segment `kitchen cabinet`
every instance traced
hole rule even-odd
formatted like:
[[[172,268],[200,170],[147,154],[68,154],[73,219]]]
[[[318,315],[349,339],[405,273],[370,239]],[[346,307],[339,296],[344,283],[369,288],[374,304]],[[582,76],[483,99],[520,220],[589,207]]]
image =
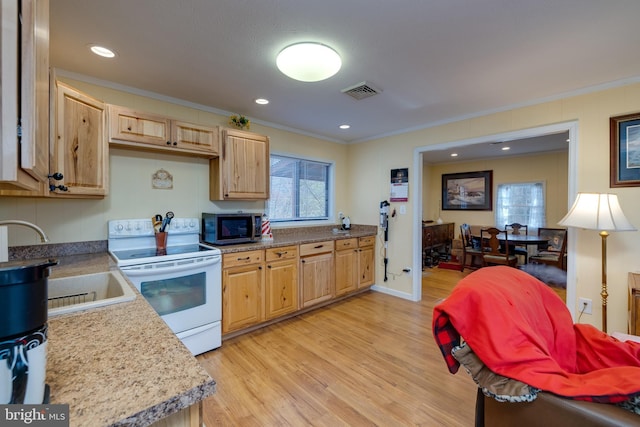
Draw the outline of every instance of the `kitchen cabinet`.
[[[165,116],[142,112],[115,105],[108,105],[109,127],[109,144],[120,147],[206,157],[213,157],[218,155],[218,144],[219,132],[218,127],[199,125],[172,119]]]
[[[108,192],[109,164],[108,145],[106,141],[105,124],[105,104],[61,82],[55,82],[55,124],[52,145],[53,149],[50,168],[52,173],[59,172],[64,176],[49,193],[53,196],[86,198],[97,197],[104,197]]]
[[[338,296],[357,290],[359,270],[358,269],[358,238],[350,238],[336,241],[335,246],[335,269],[336,273],[335,290],[336,297]]]
[[[345,239],[336,241],[335,246],[336,250],[335,255],[335,267],[336,273],[335,292],[336,296],[342,295],[373,285],[375,277],[374,266],[374,256],[375,236],[367,236],[365,237]]]
[[[270,163],[269,152],[269,137],[235,129],[222,129],[220,141],[220,156],[210,160],[210,200],[267,200],[269,196],[269,185],[270,181],[269,168]]]
[[[298,310],[298,246],[290,246],[266,249],[265,253],[266,263],[265,300],[265,306],[266,320],[272,319]]]
[[[375,236],[366,236],[358,238],[358,268],[359,274],[357,287],[360,289],[374,285],[375,279]]]
[[[332,299],[335,295],[334,245],[334,241],[324,241],[315,243],[301,244],[299,249],[300,253],[301,302],[301,307],[304,308]]]
[[[228,254],[223,254],[222,267],[222,333],[225,334],[264,321],[264,285],[265,281],[264,260],[264,250],[255,250]]]
[[[49,170],[49,0],[22,0],[20,1],[2,1],[0,8],[1,35],[0,40],[0,92],[2,96],[0,100],[0,190],[33,191],[41,191],[46,181]]]

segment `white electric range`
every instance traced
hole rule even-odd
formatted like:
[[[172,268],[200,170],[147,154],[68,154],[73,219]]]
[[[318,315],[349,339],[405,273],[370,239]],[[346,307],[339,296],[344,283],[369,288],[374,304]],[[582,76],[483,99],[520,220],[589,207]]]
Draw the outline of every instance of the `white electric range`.
[[[196,218],[174,218],[165,229],[168,233],[166,250],[156,250],[155,233],[151,219],[134,219],[112,220],[108,222],[108,240],[109,252],[117,262],[118,266],[189,350],[195,355],[217,348],[221,345],[221,320],[222,316],[221,297],[221,253],[219,249],[200,243],[200,220]]]

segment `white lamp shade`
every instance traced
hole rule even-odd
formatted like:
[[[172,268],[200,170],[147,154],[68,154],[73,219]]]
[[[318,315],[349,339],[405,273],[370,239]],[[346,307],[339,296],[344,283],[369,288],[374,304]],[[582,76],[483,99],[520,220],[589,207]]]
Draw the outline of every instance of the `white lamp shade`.
[[[314,82],[324,80],[336,74],[340,69],[342,64],[340,56],[334,50],[327,46],[317,43],[305,42],[288,46],[279,53],[276,60],[276,64],[279,70],[284,74],[293,79],[305,82]]]
[[[576,200],[570,210],[558,224],[565,226],[603,231],[635,231],[636,229],[627,219],[622,211],[616,194],[595,193],[578,193]]]

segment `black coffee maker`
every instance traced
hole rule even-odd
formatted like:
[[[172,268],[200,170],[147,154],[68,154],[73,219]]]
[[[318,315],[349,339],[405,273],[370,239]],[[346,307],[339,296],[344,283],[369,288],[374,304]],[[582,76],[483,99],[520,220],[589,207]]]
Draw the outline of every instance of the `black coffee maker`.
[[[46,366],[48,285],[49,267],[57,264],[56,260],[44,261],[16,261],[0,263],[0,404],[40,404],[48,402],[48,394],[46,384]]]

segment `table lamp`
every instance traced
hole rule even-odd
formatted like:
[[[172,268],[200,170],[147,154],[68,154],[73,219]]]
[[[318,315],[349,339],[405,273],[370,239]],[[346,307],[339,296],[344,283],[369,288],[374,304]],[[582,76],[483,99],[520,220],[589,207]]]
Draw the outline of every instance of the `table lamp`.
[[[577,197],[573,205],[567,214],[557,223],[563,226],[573,227],[600,231],[602,243],[602,288],[601,292],[602,302],[602,329],[606,334],[607,330],[607,300],[608,294],[607,289],[606,244],[606,240],[609,234],[608,231],[635,231],[636,229],[627,219],[622,211],[618,201],[617,195],[604,193],[578,193]]]

